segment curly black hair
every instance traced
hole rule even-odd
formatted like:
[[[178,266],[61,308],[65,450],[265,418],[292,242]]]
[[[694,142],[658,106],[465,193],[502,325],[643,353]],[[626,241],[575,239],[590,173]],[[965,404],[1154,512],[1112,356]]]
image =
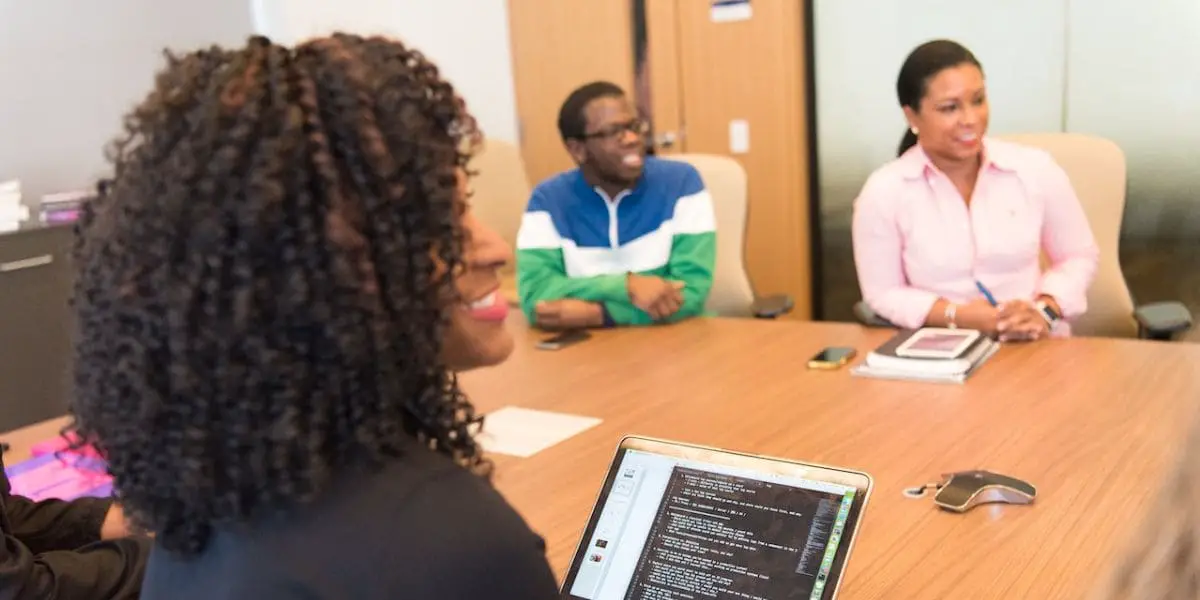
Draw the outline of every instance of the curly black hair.
[[[186,555],[202,552],[214,528],[248,522],[311,500],[329,487],[332,475],[345,468],[375,468],[413,448],[429,447],[486,476],[490,466],[471,436],[480,420],[440,358],[448,304],[457,300],[452,283],[462,264],[464,200],[457,180],[482,138],[456,91],[420,53],[394,40],[337,34],[288,49],[256,35],[241,50],[214,47],[168,58],[152,92],[125,120],[125,134],[108,148],[114,176],[79,221],[74,255],[78,269],[73,298],[77,320],[72,431],[106,456],[122,505],[134,525],[153,532],[165,550]]]

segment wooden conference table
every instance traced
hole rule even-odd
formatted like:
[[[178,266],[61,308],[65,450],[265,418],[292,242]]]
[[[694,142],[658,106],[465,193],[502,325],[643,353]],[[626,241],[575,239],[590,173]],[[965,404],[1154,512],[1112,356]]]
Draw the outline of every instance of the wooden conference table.
[[[527,459],[497,456],[497,486],[547,541],[550,561],[560,576],[565,571],[619,438],[627,434],[640,434],[860,469],[872,474],[876,482],[842,588],[841,598],[1080,598],[1087,594],[1143,518],[1200,404],[1200,345],[1093,339],[1075,339],[1005,347],[964,386],[851,378],[848,369],[828,372],[806,370],[806,359],[825,346],[849,344],[864,354],[891,334],[854,325],[712,319],[659,328],[600,332],[590,341],[555,353],[532,348],[538,336],[513,317],[518,349],[504,366],[463,375],[462,384],[482,411],[513,405],[603,418],[600,425]],[[1039,487],[1039,499],[1031,506],[988,505],[960,515],[937,510],[929,499],[904,498],[902,489],[935,480],[940,473],[981,467],[1027,479]],[[50,422],[5,437],[19,454],[26,443],[52,435],[57,423]]]

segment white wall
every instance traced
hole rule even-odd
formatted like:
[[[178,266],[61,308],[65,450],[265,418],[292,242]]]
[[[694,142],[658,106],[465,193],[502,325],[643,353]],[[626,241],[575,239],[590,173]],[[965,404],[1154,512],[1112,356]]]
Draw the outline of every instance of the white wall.
[[[395,37],[421,51],[432,60],[465,99],[487,137],[517,142],[517,124],[506,0],[318,0],[252,0],[256,30],[281,43],[291,43],[338,30],[361,34],[380,34]]]
[[[35,207],[46,193],[90,187],[109,169],[103,155],[103,146],[121,131],[121,117],[151,90],[156,72],[164,65],[163,48],[186,50],[215,43],[240,44],[252,31],[248,0],[211,0],[203,3],[154,0],[0,0],[0,179],[21,178],[25,202]]]

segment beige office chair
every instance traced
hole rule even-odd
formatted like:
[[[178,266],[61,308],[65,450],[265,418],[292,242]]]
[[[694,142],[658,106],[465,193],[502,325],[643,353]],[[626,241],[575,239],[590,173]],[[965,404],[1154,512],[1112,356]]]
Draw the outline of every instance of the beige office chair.
[[[1140,337],[1154,339],[1169,339],[1191,327],[1191,315],[1180,302],[1163,302],[1135,307],[1119,261],[1120,232],[1126,199],[1126,162],[1124,152],[1114,142],[1098,137],[1069,133],[1033,133],[1003,136],[999,139],[1042,149],[1049,153],[1067,174],[1087,216],[1100,250],[1099,264],[1095,278],[1088,292],[1088,311],[1072,323],[1072,332],[1078,335],[1106,337]],[[869,309],[862,302],[855,310],[860,319],[871,318]]]
[[[522,218],[531,194],[531,188],[519,148],[514,144],[500,140],[488,139],[468,165],[468,169],[477,172],[470,182],[473,191],[472,208],[476,216],[499,233],[504,240],[514,247]],[[515,278],[515,265],[510,265],[501,272],[503,296],[513,305],[519,303]]]
[[[664,157],[669,159],[687,163],[696,168],[712,198],[715,216],[717,248],[713,284],[706,306],[706,311],[720,316],[774,318],[790,312],[794,303],[790,297],[783,295],[757,299],[744,265],[744,244],[747,216],[747,176],[740,163],[730,157],[702,154],[680,154]]]

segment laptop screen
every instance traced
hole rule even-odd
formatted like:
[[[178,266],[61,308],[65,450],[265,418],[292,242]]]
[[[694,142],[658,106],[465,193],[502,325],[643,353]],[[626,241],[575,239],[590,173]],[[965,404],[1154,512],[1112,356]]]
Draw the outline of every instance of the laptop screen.
[[[707,450],[708,456],[698,456],[696,451],[673,452],[668,448],[636,449],[623,442],[563,587],[565,598],[588,600],[672,600],[690,598],[727,598],[773,600],[786,598],[825,599],[834,595],[869,486],[868,476],[763,458]]]

